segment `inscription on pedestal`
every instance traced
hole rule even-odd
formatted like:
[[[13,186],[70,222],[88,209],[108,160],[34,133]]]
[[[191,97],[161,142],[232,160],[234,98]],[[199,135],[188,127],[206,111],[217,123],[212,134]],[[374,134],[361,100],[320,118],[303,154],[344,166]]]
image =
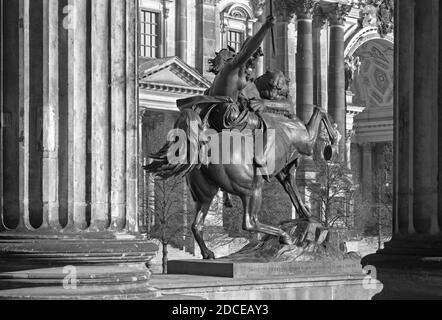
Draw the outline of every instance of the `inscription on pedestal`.
[[[332,275],[355,274],[360,274],[363,272],[360,262],[352,260],[311,262],[291,262],[269,263],[240,262],[226,261],[221,260],[217,261],[190,261],[184,260],[182,261],[170,261],[168,264],[168,270],[169,274],[182,274],[206,276],[223,277],[238,279],[257,278],[263,278],[275,276],[315,276],[322,275],[327,276]]]

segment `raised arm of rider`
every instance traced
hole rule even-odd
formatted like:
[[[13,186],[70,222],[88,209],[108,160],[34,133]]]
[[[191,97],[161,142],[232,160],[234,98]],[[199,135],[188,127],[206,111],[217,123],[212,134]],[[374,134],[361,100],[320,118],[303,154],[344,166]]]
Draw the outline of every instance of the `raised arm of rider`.
[[[238,55],[234,59],[232,63],[239,66],[246,63],[259,48],[264,40],[267,33],[275,24],[276,20],[274,16],[269,16],[266,21],[262,27],[248,42],[241,50]]]

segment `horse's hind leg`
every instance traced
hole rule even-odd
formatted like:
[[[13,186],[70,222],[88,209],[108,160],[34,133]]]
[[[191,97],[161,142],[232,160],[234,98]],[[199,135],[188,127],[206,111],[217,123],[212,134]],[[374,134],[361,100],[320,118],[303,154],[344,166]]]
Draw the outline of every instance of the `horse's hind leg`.
[[[192,231],[194,235],[195,239],[198,244],[200,248],[203,259],[208,260],[212,260],[216,258],[213,252],[207,248],[203,236],[203,232],[205,220],[210,208],[212,200],[209,202],[201,203],[197,202],[197,212],[195,220],[192,226]]]
[[[201,250],[202,257],[206,260],[215,259],[214,253],[207,248],[203,236],[204,224],[211,205],[214,198],[218,192],[218,188],[209,183],[203,176],[199,170],[196,170],[188,175],[188,183],[194,199],[196,203],[196,207],[197,211],[195,220],[192,226],[192,232]]]
[[[280,237],[280,241],[284,244],[291,245],[292,241],[289,235],[284,231],[279,228],[263,224],[259,222],[258,215],[261,208],[262,202],[262,190],[259,189],[254,192],[252,196],[244,196],[240,198],[243,200],[244,212],[243,229],[250,232],[257,232],[275,236]]]

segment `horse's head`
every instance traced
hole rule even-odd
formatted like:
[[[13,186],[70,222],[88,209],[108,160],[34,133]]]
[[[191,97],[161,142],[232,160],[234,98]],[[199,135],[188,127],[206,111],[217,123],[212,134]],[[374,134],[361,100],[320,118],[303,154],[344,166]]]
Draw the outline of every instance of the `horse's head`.
[[[255,84],[257,88],[260,93],[262,99],[275,100],[287,99],[289,95],[289,87],[290,79],[287,78],[282,71],[277,70],[273,72],[268,71],[263,75],[256,80]]]

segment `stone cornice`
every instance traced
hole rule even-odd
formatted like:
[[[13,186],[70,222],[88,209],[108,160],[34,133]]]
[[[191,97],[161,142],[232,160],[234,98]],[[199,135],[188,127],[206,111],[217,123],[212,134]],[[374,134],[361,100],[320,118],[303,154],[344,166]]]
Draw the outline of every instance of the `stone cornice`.
[[[215,6],[215,5],[219,4],[220,0],[197,0],[197,5],[211,5]]]
[[[204,94],[205,90],[205,89],[197,87],[188,87],[170,84],[164,83],[159,83],[140,81],[139,83],[139,87],[141,90],[145,90],[170,93],[188,95],[200,95]]]

